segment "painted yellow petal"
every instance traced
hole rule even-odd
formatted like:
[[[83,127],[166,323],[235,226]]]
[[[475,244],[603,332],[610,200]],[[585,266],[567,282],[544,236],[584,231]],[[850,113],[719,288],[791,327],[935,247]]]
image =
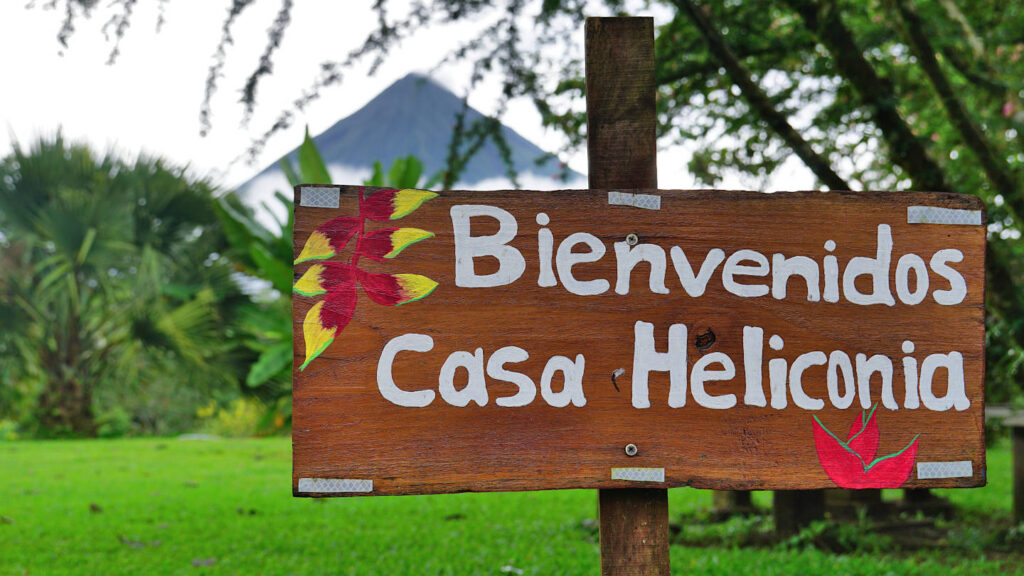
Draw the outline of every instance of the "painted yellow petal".
[[[400,228],[392,233],[390,241],[391,242],[392,250],[383,256],[386,258],[393,258],[403,251],[405,248],[414,243],[434,236],[434,233],[428,231],[415,228]]]
[[[403,189],[396,193],[393,203],[394,209],[390,218],[392,220],[401,218],[417,209],[425,202],[439,195],[435,192],[413,189]]]
[[[294,285],[294,292],[298,293],[305,296],[315,296],[326,292],[321,282],[321,274],[324,270],[324,266],[317,264],[312,265]]]
[[[310,260],[323,259],[328,258],[334,255],[334,250],[330,245],[327,237],[320,232],[314,231],[307,240],[299,256],[295,261],[295,265]]]
[[[326,329],[323,327],[320,319],[320,312],[324,303],[320,301],[311,308],[304,319],[303,328],[306,354],[306,358],[299,371],[306,369],[305,368],[308,364],[326,350],[333,341],[337,332],[337,328]]]
[[[394,276],[400,285],[402,292],[402,300],[399,305],[419,300],[424,298],[430,294],[438,285],[436,282],[422,275],[410,274],[395,274]]]

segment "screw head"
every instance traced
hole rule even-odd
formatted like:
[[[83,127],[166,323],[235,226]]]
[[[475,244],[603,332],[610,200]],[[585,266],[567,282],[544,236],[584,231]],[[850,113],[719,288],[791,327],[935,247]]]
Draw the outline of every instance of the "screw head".
[[[638,448],[635,444],[631,443],[625,446],[624,450],[627,456],[633,457],[638,454]]]
[[[635,233],[631,233],[626,236],[625,240],[628,246],[633,246],[637,245],[639,241],[639,236]]]

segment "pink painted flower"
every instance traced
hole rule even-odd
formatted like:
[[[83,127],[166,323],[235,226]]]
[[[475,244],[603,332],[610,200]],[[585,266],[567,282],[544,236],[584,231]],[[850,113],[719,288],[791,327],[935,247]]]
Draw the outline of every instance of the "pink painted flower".
[[[864,413],[853,423],[846,441],[842,440],[824,426],[815,415],[813,424],[815,443],[820,463],[827,474],[837,486],[844,488],[898,488],[909,479],[916,457],[918,445],[917,436],[902,450],[889,455],[876,458],[879,439],[879,433],[875,414],[876,406],[868,413]]]

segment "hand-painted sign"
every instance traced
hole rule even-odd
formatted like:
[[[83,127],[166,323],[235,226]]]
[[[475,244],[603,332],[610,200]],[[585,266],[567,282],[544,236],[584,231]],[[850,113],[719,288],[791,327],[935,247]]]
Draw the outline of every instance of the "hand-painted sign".
[[[985,227],[982,206],[975,198],[941,193],[775,193],[637,190],[456,192],[308,186],[296,189],[294,335],[293,489],[296,495],[398,494],[572,488],[695,486],[722,489],[776,489],[979,486],[985,483],[983,416]]]

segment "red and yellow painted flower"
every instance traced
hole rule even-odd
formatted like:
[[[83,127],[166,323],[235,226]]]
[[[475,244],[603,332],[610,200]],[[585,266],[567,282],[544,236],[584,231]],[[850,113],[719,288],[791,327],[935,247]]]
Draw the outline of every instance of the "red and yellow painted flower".
[[[423,275],[402,273],[398,274],[370,273],[358,267],[359,258],[363,257],[380,262],[394,258],[411,245],[434,236],[432,232],[415,228],[382,228],[365,232],[366,220],[389,221],[404,217],[438,194],[423,190],[405,189],[401,190],[380,190],[368,197],[359,194],[359,213],[357,217],[343,216],[334,218],[318,226],[310,235],[294,263],[299,264],[309,261],[322,260],[309,266],[293,287],[295,293],[307,297],[326,296],[310,308],[303,323],[306,357],[299,370],[304,370],[312,360],[324,353],[353,317],[357,301],[357,286],[361,286],[368,297],[379,305],[398,306],[425,298],[437,287],[437,283]],[[358,238],[349,263],[328,260],[339,254],[354,236]]]
[[[360,255],[378,261],[386,259],[391,259],[397,256],[407,247],[417,242],[433,237],[435,233],[415,228],[386,228],[372,231],[364,235],[360,242]]]
[[[371,274],[358,269],[356,273],[360,283],[367,295],[376,303],[387,306],[396,306],[416,301],[425,298],[439,285],[434,281],[424,276],[413,274]]]
[[[400,190],[380,190],[368,197],[360,199],[360,216],[376,221],[385,221],[398,219],[404,217],[418,208],[425,202],[439,195],[433,192],[413,189],[404,189]]]
[[[876,458],[879,439],[879,432],[875,416],[877,405],[868,413],[864,413],[852,425],[846,441],[841,440],[821,423],[817,416],[813,417],[814,439],[819,460],[828,477],[841,488],[898,488],[908,480],[913,469],[918,447],[918,435],[905,448],[892,454]]]
[[[295,264],[313,260],[331,258],[343,249],[351,238],[359,229],[361,222],[359,218],[349,217],[337,217],[317,227],[307,240],[299,257],[295,260]]]
[[[349,322],[355,309],[356,299],[356,292],[354,284],[348,284],[337,289],[311,307],[306,316],[303,325],[306,358],[299,370],[304,370],[309,363],[325,351]]]
[[[345,285],[354,284],[354,277],[353,268],[350,264],[328,261],[312,265],[294,285],[293,290],[300,295],[312,297],[339,289]]]

